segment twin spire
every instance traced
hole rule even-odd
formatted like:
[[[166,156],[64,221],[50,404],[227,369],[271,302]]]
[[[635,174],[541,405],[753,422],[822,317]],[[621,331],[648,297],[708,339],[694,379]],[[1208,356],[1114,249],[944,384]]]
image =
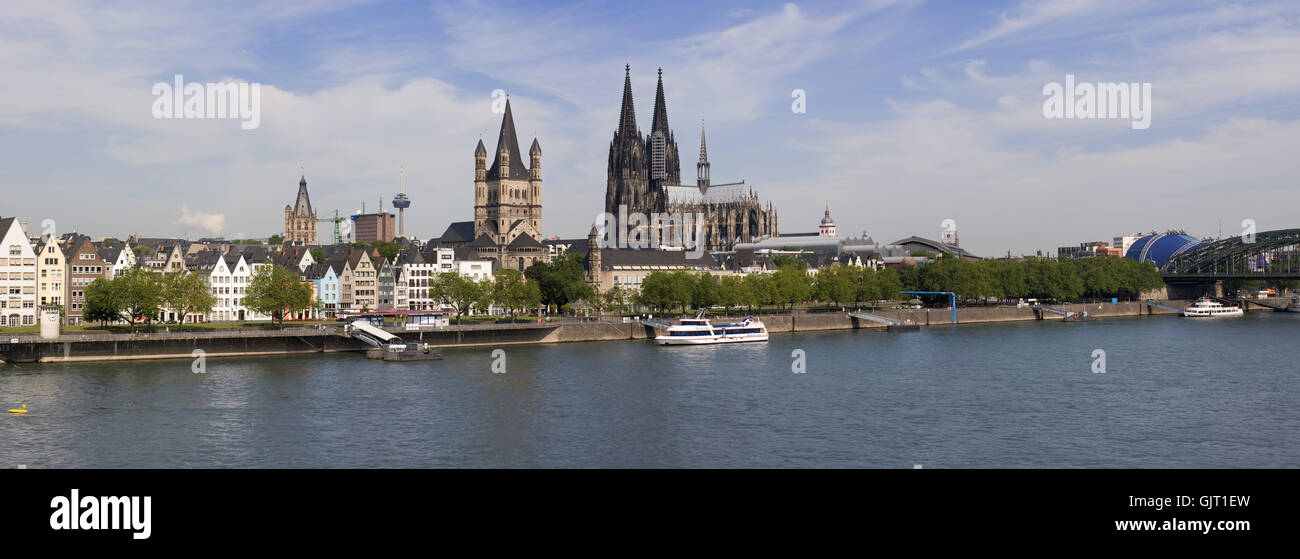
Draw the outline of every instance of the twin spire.
[[[625,69],[625,81],[617,136],[628,136],[641,137],[640,132],[636,124],[636,120],[630,76],[630,64],[626,64]],[[658,80],[653,113],[651,133],[661,132],[667,137],[670,133],[667,116],[662,74],[662,68],[658,68]]]

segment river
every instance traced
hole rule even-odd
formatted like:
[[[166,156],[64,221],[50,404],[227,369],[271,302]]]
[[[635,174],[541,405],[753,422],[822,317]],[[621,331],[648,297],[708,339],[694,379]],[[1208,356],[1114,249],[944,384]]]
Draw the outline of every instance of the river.
[[[371,362],[359,354],[207,359],[204,373],[193,373],[191,360],[0,365],[0,391],[7,408],[27,403],[30,414],[6,414],[0,427],[0,468],[551,467],[1120,468],[1297,467],[1300,463],[1300,359],[1295,344],[1300,314],[1256,312],[1240,319],[1195,320],[1164,316],[1116,319],[1087,323],[1032,322],[934,327],[915,332],[843,331],[773,335],[769,342],[695,347],[661,347],[645,341],[503,346],[504,360],[490,348],[445,349],[443,361],[407,363]],[[803,373],[794,372],[795,352],[802,349]]]

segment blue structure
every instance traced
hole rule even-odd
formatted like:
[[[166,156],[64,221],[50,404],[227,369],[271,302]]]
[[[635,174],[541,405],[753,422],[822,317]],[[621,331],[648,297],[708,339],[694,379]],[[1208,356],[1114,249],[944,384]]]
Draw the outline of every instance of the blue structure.
[[[1159,268],[1163,268],[1168,261],[1176,256],[1201,247],[1206,243],[1187,235],[1179,234],[1152,234],[1140,238],[1131,245],[1125,257],[1142,262],[1152,262]]]
[[[319,269],[309,269],[309,277],[316,289],[318,299],[322,306],[324,314],[333,318],[340,309],[340,302],[341,282],[339,276],[340,270],[335,269],[340,266],[340,262],[318,263]]]

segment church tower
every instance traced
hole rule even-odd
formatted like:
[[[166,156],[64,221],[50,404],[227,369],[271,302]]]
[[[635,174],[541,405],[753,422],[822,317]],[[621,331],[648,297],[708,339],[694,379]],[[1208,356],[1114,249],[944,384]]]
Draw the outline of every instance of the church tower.
[[[307,184],[304,174],[300,180],[296,201],[293,206],[285,205],[285,225],[284,244],[313,246],[317,245],[316,226],[316,212],[311,206],[307,189]]]
[[[680,163],[675,139],[668,123],[662,75],[662,68],[659,67],[657,88],[652,121],[652,129],[646,140],[646,150],[649,155],[650,166],[648,195],[655,212],[663,212],[666,204],[666,185],[680,185]]]
[[[628,213],[653,211],[647,196],[648,184],[647,172],[649,168],[645,144],[637,126],[630,79],[630,65],[626,65],[625,79],[619,124],[610,145],[608,165],[608,176],[605,211],[613,215],[619,215],[619,205],[626,205]]]
[[[473,248],[475,257],[496,260],[501,267],[522,270],[539,261],[546,261],[547,256],[542,243],[541,164],[542,153],[539,142],[534,138],[527,156],[520,150],[510,100],[507,99],[493,161],[490,166],[486,162],[487,151],[481,139],[475,149],[475,201],[474,240],[469,246]]]

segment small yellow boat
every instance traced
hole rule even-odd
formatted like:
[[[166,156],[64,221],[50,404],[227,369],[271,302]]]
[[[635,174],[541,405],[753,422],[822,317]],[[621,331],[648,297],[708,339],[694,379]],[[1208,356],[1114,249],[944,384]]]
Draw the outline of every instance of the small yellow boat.
[[[23,414],[28,413],[26,406],[26,404],[22,404],[20,409],[9,409],[7,412],[15,414]]]

